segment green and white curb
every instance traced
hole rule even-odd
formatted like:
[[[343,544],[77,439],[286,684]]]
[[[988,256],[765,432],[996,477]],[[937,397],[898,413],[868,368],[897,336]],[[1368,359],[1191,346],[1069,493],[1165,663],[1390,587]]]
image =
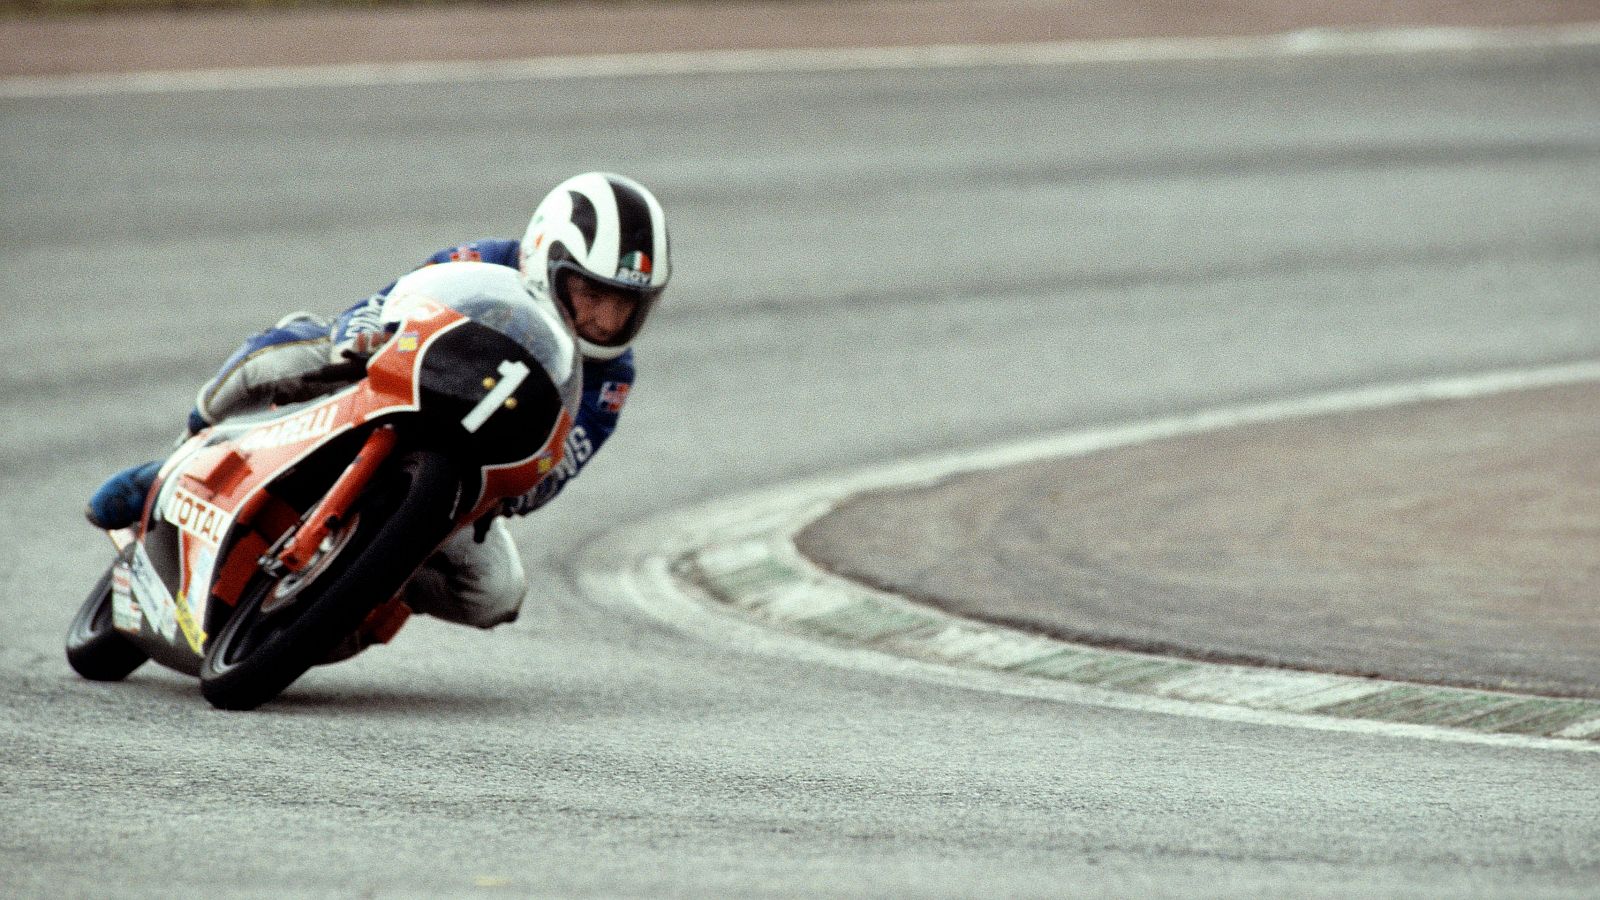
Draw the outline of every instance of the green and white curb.
[[[954,617],[825,573],[800,556],[788,539],[756,536],[747,541],[706,548],[676,560],[674,572],[735,609],[785,629],[939,663],[966,666],[1190,702],[1230,704],[1261,710],[1600,742],[1600,701],[1568,700],[1394,682],[1337,675],[1227,665],[1087,647]]]
[[[788,485],[662,516],[605,537],[585,550],[578,575],[587,595],[604,600],[624,599],[664,621],[758,650],[960,681],[962,672],[983,680],[982,687],[1131,709],[1321,728],[1517,746],[1600,752],[1600,700],[1566,699],[1218,663],[1085,646],[951,615],[828,573],[802,557],[792,537],[846,498],[863,491],[932,483],[954,475],[1049,458],[1060,458],[1229,427],[1380,408],[1437,399],[1463,399],[1523,389],[1600,380],[1600,362],[1373,388],[1203,413],[1121,427],[1080,431],[969,453],[942,455]]]

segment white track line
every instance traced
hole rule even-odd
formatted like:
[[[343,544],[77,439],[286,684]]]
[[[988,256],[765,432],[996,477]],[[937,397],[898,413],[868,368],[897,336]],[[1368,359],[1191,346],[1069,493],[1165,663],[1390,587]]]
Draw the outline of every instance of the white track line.
[[[1358,31],[1317,29],[1268,36],[1167,38],[882,48],[735,50],[547,57],[475,62],[437,62],[240,68],[0,78],[0,98],[16,99],[379,85],[504,82],[665,75],[726,74],[956,68],[991,66],[1052,66],[1109,63],[1284,59],[1539,49],[1600,46],[1600,23],[1567,26],[1499,29],[1439,28]]]
[[[815,636],[797,636],[774,627],[779,621],[792,625],[825,616],[839,603],[824,584],[790,585],[767,605],[765,621],[752,618],[672,571],[689,554],[793,554],[792,534],[847,497],[866,490],[907,487],[956,475],[1236,427],[1379,409],[1432,400],[1465,399],[1527,389],[1600,380],[1600,361],[1374,387],[1305,398],[1218,410],[1119,427],[1075,431],[983,450],[937,455],[784,485],[664,514],[603,536],[580,553],[577,576],[582,591],[598,603],[625,603],[675,627],[748,650],[897,675],[908,675],[965,687],[1130,710],[1194,716],[1215,719],[1500,746],[1597,752],[1600,746],[1584,741],[1472,731],[1432,725],[1303,714],[1288,702],[1274,709],[1253,708],[1254,695],[1317,679],[1315,675],[1284,670],[1198,664],[1216,688],[1208,703],[1006,674],[962,658],[964,649],[907,658],[864,646],[840,646]],[[1027,642],[1028,637],[954,617],[968,642]]]

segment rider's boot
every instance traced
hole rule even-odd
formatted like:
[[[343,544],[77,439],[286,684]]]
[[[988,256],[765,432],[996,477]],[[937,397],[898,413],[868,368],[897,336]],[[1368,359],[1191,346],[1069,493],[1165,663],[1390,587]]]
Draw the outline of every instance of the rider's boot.
[[[85,511],[86,519],[96,527],[107,531],[128,527],[136,523],[142,513],[148,493],[156,478],[161,465],[160,460],[126,468],[112,476],[94,492]]]
[[[403,590],[370,612],[360,627],[333,648],[319,664],[329,664],[346,660],[377,644],[387,644],[398,632],[413,612],[404,599],[405,594]]]

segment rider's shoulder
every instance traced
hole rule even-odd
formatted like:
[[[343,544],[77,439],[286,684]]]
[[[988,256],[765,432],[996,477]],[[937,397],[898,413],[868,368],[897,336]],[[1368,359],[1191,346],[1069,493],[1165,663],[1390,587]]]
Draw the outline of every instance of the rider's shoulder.
[[[518,267],[520,252],[520,241],[513,239],[479,239],[439,250],[427,259],[427,264],[436,264],[449,262],[483,262],[513,267]]]
[[[633,348],[630,348],[616,358],[608,360],[585,359],[584,364],[585,384],[596,384],[602,382],[620,382],[633,383],[636,373]]]

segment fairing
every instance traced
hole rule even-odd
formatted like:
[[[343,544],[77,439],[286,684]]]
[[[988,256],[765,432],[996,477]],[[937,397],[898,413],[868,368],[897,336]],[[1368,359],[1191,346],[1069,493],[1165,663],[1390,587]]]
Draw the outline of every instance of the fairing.
[[[398,283],[386,310],[395,334],[368,362],[366,378],[325,398],[224,422],[191,438],[164,463],[139,531],[113,534],[121,552],[113,574],[113,621],[161,663],[192,673],[198,672],[208,631],[217,628],[265,551],[297,522],[305,507],[283,486],[305,480],[305,471],[340,470],[374,426],[395,423],[410,441],[445,451],[461,463],[466,493],[458,505],[457,528],[495,511],[502,499],[529,492],[559,463],[579,398],[581,375],[571,331],[559,314],[529,299],[513,269],[474,263],[453,263],[426,268]]]

